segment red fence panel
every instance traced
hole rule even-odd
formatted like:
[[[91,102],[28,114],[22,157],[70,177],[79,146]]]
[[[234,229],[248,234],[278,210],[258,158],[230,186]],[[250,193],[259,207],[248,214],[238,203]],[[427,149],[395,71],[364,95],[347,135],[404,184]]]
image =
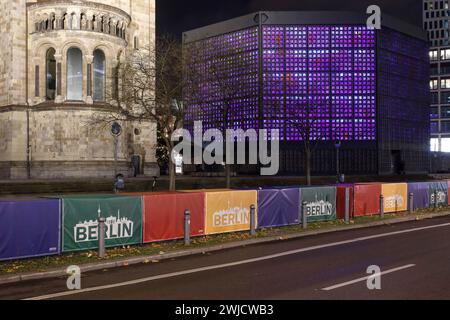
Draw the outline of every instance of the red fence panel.
[[[336,207],[337,211],[337,219],[345,219],[345,191],[348,187],[349,191],[349,214],[351,219],[353,217],[354,207],[354,189],[353,185],[338,185],[337,187],[336,185],[337,191]]]
[[[354,217],[364,216],[368,216],[378,214],[380,209],[381,184],[375,183],[370,184],[358,184],[354,186]]]
[[[450,207],[450,179],[448,182],[448,190],[447,188],[448,194],[448,204]]]
[[[191,236],[200,236],[205,234],[205,193],[169,193],[165,194],[143,194],[144,210],[144,243],[168,240],[181,239],[184,235],[184,213],[186,209],[190,209],[191,219]]]

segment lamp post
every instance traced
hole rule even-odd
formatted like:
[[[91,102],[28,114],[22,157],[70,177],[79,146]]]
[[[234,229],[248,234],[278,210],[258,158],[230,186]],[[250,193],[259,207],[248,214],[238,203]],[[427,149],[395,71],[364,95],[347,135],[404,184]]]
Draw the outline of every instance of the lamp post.
[[[340,183],[340,154],[341,142],[342,141],[338,140],[335,142],[336,154],[336,167],[337,183]]]
[[[120,124],[116,122],[114,122],[111,127],[111,133],[114,139],[114,177],[118,176],[117,175],[117,170],[118,152],[118,138],[121,134],[122,132],[122,128]]]

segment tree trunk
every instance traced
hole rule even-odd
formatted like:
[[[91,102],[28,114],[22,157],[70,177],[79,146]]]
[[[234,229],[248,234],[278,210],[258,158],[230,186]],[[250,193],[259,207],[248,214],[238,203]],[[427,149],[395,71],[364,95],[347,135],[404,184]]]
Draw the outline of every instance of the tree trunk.
[[[307,185],[309,186],[312,184],[311,179],[311,151],[309,148],[305,148],[305,161],[306,177]]]
[[[232,165],[230,164],[225,164],[225,169],[226,183],[226,187],[227,189],[231,188],[231,171]]]
[[[173,162],[172,157],[170,152],[169,154],[169,191],[176,191],[176,178],[175,165]]]

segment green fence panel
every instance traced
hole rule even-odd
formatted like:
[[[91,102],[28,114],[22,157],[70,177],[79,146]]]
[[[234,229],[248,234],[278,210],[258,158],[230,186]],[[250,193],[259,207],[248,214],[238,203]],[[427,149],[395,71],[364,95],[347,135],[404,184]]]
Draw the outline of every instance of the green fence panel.
[[[331,221],[336,220],[336,187],[306,187],[300,189],[301,203],[305,201],[307,202],[306,208],[308,217],[308,222],[327,221]]]
[[[111,247],[136,244],[142,243],[142,202],[141,197],[126,196],[75,196],[71,197],[63,197],[63,227],[62,246],[64,252],[85,250],[98,248],[98,216],[106,218],[105,229],[105,243],[107,247]]]

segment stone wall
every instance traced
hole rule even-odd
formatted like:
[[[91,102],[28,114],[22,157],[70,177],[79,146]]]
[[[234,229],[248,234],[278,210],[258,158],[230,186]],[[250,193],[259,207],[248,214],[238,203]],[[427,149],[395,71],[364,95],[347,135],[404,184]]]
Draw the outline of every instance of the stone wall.
[[[26,103],[26,97],[25,93],[26,87],[26,18],[26,0],[9,0],[0,2],[0,24],[1,28],[0,37],[1,48],[0,53],[0,106]]]
[[[30,149],[29,160],[32,178],[53,178],[76,177],[111,177],[114,172],[114,139],[110,132],[110,126],[103,124],[92,124],[92,119],[102,113],[102,109],[90,108],[72,105],[63,108],[47,107],[40,107],[32,108],[29,114]],[[25,109],[0,113],[0,120],[2,124],[0,131],[0,178],[27,178],[27,172],[27,142],[27,113]],[[145,125],[134,123],[121,123],[123,131],[118,140],[117,158],[119,165],[119,171],[125,175],[132,175],[131,155],[138,155],[145,161],[144,174],[148,176],[159,175],[154,152],[156,140],[155,131],[152,125]]]

